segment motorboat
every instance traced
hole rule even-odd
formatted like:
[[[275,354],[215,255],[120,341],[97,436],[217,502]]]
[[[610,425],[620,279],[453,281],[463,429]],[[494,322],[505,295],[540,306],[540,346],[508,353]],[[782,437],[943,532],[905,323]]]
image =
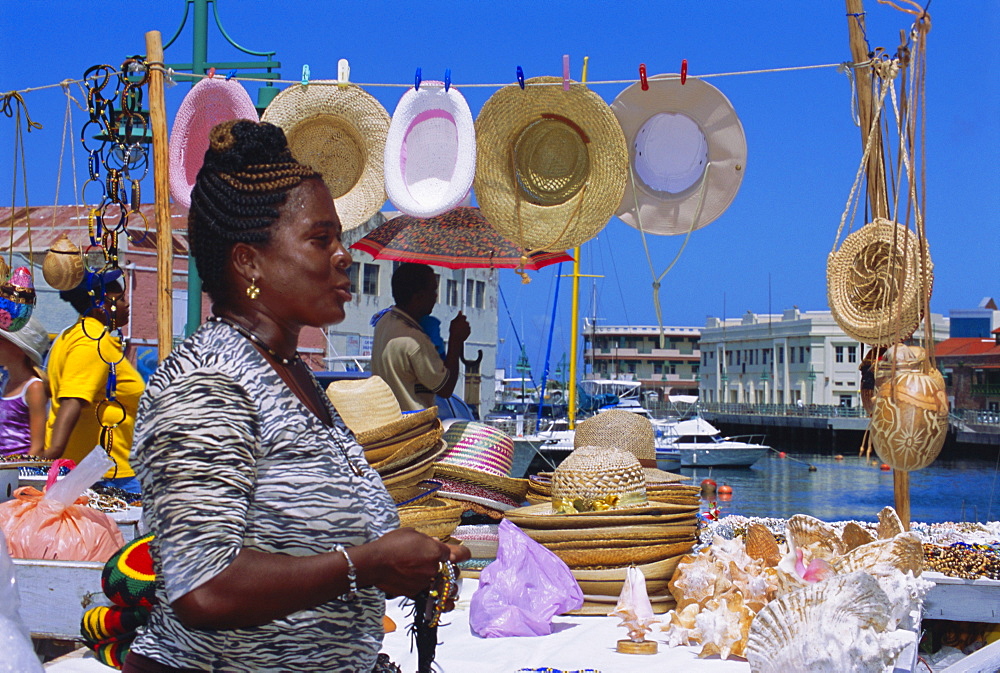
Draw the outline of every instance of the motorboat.
[[[764,435],[752,435],[723,437],[718,429],[700,416],[684,420],[672,421],[663,421],[656,423],[658,437],[657,446],[657,460],[668,461],[679,458],[681,467],[710,466],[752,466],[772,449],[763,443]]]

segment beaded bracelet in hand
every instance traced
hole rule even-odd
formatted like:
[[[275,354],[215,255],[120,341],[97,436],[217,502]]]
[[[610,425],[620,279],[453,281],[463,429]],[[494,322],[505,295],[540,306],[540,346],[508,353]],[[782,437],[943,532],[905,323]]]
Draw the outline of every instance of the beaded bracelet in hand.
[[[447,561],[443,561],[429,591],[429,595],[425,615],[428,627],[432,628],[437,627],[442,614],[447,611],[448,602],[457,598],[459,589],[458,576],[460,572],[455,565]]]
[[[348,602],[353,602],[356,597],[358,589],[357,582],[357,573],[355,565],[343,545],[338,544],[334,546],[334,551],[343,555],[347,563],[347,578],[349,586],[348,591],[340,596],[340,600]]]

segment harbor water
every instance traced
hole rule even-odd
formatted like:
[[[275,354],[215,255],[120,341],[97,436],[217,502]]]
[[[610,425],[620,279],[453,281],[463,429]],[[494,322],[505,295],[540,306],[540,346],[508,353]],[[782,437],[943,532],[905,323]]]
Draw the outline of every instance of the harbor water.
[[[691,477],[696,484],[707,478],[732,487],[731,499],[716,498],[722,516],[734,514],[747,516],[787,518],[799,512],[827,521],[848,520],[876,521],[878,512],[885,506],[893,504],[893,473],[880,470],[880,461],[873,455],[874,463],[856,455],[846,455],[839,461],[828,455],[789,454],[785,459],[772,452],[750,468],[675,468],[671,470]],[[910,473],[911,521],[931,523],[950,521],[994,521],[1000,519],[1000,477],[997,460],[968,459],[962,460],[937,461],[925,469]],[[809,465],[815,466],[817,471],[809,472]]]

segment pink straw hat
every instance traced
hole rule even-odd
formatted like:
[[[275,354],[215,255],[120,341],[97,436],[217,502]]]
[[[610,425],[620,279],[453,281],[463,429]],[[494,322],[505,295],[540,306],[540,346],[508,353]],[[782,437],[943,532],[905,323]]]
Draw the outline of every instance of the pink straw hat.
[[[527,480],[511,478],[510,473],[513,462],[514,443],[512,438],[497,428],[478,422],[463,421],[452,424],[444,434],[443,439],[449,447],[435,467],[435,475],[444,478],[479,485],[506,495],[518,502],[524,499],[527,489]]]
[[[248,93],[238,81],[217,77],[209,77],[197,82],[185,97],[175,117],[169,141],[169,177],[171,194],[175,202],[186,208],[190,207],[190,195],[198,173],[204,162],[204,156],[209,146],[209,133],[215,125],[234,119],[258,120],[257,111]]]

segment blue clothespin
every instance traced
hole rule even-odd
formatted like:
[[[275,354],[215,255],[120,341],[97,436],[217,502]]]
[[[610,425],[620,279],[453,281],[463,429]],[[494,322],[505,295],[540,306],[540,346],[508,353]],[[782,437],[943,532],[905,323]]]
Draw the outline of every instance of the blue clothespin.
[[[416,68],[414,82],[414,87],[416,91],[419,91],[419,88],[422,81],[422,69],[420,67]]]
[[[228,75],[226,77],[226,81],[230,80],[236,75],[237,71],[236,69],[230,71]]]
[[[304,64],[302,70],[301,84],[304,88],[308,86],[310,78],[310,68],[308,64]]]
[[[516,69],[517,80],[519,85],[522,90],[525,88],[525,84],[524,73],[522,68],[519,64]]]
[[[445,92],[449,91],[451,83],[451,68],[445,70],[445,76],[444,80],[445,88]]]

